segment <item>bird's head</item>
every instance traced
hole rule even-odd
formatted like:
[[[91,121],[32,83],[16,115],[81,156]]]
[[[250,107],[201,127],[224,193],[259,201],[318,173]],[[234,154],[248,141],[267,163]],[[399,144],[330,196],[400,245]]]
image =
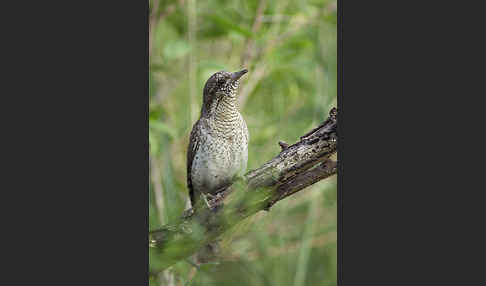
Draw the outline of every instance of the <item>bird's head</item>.
[[[203,96],[203,110],[209,111],[213,109],[222,98],[236,99],[237,90],[239,85],[239,80],[242,76],[248,72],[247,68],[242,70],[234,73],[224,71],[220,71],[212,75],[207,81],[204,87]]]

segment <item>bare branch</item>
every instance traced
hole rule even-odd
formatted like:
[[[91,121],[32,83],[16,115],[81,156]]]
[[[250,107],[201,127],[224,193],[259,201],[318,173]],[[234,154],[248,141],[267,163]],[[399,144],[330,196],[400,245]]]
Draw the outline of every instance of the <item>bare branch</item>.
[[[296,193],[313,184],[337,173],[337,163],[328,158],[337,151],[337,109],[333,108],[328,119],[317,127],[301,137],[300,141],[283,149],[278,155],[259,168],[248,172],[244,177],[234,181],[232,185],[221,191],[214,199],[209,202],[209,208],[201,199],[192,211],[192,209],[185,212],[180,221],[172,225],[167,225],[160,229],[149,234],[150,246],[155,248],[163,254],[163,270],[178,261],[191,255],[204,245],[215,240],[222,234],[242,220],[262,210],[268,210],[277,202]]]
[[[288,148],[289,147],[289,143],[288,145],[287,143],[283,141],[280,141],[278,142],[282,150],[282,151]]]

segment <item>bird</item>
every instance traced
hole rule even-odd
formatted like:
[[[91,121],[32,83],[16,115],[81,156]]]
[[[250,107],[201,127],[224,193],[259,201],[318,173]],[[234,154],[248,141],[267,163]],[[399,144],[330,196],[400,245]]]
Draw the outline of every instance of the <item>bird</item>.
[[[187,152],[187,185],[192,208],[194,208],[201,197],[207,202],[206,197],[211,197],[223,188],[231,184],[234,179],[242,176],[247,168],[249,135],[247,125],[237,106],[237,97],[240,78],[247,73],[248,69],[235,72],[220,71],[215,73],[206,81],[203,91],[203,100],[199,118],[192,127]]]

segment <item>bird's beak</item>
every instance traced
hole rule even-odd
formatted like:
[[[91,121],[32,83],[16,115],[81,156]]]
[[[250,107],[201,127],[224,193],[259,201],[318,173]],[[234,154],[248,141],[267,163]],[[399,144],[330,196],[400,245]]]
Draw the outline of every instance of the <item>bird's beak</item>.
[[[236,81],[242,76],[248,72],[247,68],[242,70],[237,72],[233,72],[231,75],[231,79],[234,81]]]

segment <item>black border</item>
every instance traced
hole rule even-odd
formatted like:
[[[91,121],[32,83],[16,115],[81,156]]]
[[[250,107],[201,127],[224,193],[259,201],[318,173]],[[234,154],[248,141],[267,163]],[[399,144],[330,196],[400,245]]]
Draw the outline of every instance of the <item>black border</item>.
[[[8,275],[14,273],[14,266],[20,271],[12,277],[16,284],[28,284],[30,278],[34,284],[63,285],[148,285],[148,106],[148,1],[84,1],[72,3],[22,3],[18,9],[3,9],[7,11],[23,11],[20,19],[18,13],[7,13],[14,16],[8,27],[11,39],[4,35],[4,43],[15,47],[5,54],[14,62],[4,81],[11,83],[16,74],[19,78],[10,91],[2,93],[7,99],[18,101],[18,105],[10,103],[3,106],[13,111],[5,122],[16,130],[15,134],[2,133],[2,138],[10,138],[15,142],[13,148],[3,148],[14,158],[10,163],[3,156],[1,161],[9,167],[2,178],[12,179],[15,168],[20,172],[10,186],[2,187],[3,192],[18,196],[18,203],[8,203],[12,208],[4,217],[17,227],[11,230],[3,229],[4,233],[12,234],[14,243],[3,243],[13,252],[11,258],[3,251],[2,256],[8,260]]]

